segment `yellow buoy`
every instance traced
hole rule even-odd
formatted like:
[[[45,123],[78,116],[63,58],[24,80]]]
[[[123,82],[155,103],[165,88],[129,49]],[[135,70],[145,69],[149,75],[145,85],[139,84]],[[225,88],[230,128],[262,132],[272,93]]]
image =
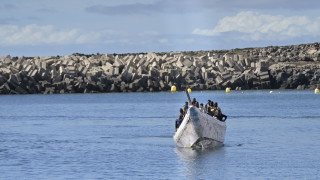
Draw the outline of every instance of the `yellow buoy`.
[[[273,91],[270,91],[270,93],[273,93]]]
[[[317,87],[315,90],[315,94],[318,94],[320,91]]]
[[[187,89],[188,93],[191,93],[192,92],[191,88],[189,88]]]
[[[171,88],[171,92],[176,92],[176,86],[172,86]]]
[[[231,92],[231,88],[227,87],[229,88],[226,88],[226,93],[230,93]]]

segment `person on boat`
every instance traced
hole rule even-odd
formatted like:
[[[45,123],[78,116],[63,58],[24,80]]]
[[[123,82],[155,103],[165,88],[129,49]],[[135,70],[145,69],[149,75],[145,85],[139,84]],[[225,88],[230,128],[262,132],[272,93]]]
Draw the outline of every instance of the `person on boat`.
[[[205,112],[205,110],[203,106],[203,103],[201,103],[199,107],[200,112],[206,113]]]
[[[183,105],[183,110],[184,114],[186,114],[189,107],[188,102],[186,100],[184,107]]]
[[[197,103],[196,98],[193,98],[192,102],[191,100],[191,105],[193,106],[197,106],[198,101]]]
[[[207,104],[205,105],[205,109],[207,113],[210,111],[209,106],[210,108],[211,100],[208,100]]]
[[[215,109],[214,102],[212,101],[210,101],[210,103],[208,107],[207,112],[210,116],[214,116]]]
[[[214,115],[217,119],[221,121],[225,121],[227,118],[227,116],[223,114],[220,107],[218,107],[218,103],[214,103]]]
[[[180,108],[180,112],[178,118],[179,119],[176,119],[175,127],[176,129],[177,130],[181,124],[183,120],[184,116],[184,112],[182,108]]]

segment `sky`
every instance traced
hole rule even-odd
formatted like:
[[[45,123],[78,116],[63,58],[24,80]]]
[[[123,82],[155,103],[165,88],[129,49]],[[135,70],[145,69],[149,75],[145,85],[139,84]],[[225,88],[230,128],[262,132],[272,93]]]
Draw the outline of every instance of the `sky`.
[[[320,0],[187,0],[1,0],[0,5],[0,56],[57,56],[70,55],[74,53],[93,54],[156,52],[185,51],[214,50],[254,47],[278,46],[320,42]]]

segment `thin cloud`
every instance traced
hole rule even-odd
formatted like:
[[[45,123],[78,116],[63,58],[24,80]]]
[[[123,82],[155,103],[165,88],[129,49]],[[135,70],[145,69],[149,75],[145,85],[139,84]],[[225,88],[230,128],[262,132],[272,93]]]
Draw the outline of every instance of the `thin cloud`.
[[[16,6],[11,4],[0,4],[0,10],[7,10],[16,9]]]
[[[299,37],[306,36],[320,36],[320,18],[311,19],[305,16],[293,16],[287,17],[279,15],[267,15],[249,11],[247,12],[239,12],[236,16],[230,17],[226,17],[220,20],[216,26],[212,29],[201,29],[197,28],[192,32],[193,34],[209,36],[220,36],[224,33],[231,32],[235,32],[240,34],[239,38],[246,40],[267,40],[286,39]]]
[[[258,10],[273,9],[283,9],[300,10],[315,9],[320,7],[320,1],[316,0],[311,0],[307,3],[303,1],[281,0],[248,0],[244,1],[236,0],[196,0],[159,0],[148,4],[141,3],[135,2],[128,4],[114,6],[99,4],[101,5],[95,5],[85,8],[86,11],[90,13],[94,13],[106,15],[131,15],[135,14],[142,15],[148,15],[156,13],[173,13],[177,14],[186,13],[193,13],[195,12],[202,13],[203,10],[209,10],[209,11],[222,9],[227,10],[243,10],[254,9]]]
[[[202,7],[211,8],[240,9],[291,9],[295,10],[300,9],[314,9],[319,7],[320,5],[320,1],[316,0],[308,0],[308,2],[295,0],[248,0],[244,1],[238,0],[200,0],[196,1],[192,1],[198,4],[202,4]]]
[[[10,24],[18,21],[16,20],[18,19],[13,18],[0,18],[0,24]]]
[[[164,44],[169,43],[169,39],[165,38],[160,39],[158,40],[160,44],[161,43]]]
[[[52,8],[40,8],[36,10],[36,12],[43,13],[55,13],[58,11],[56,9]]]
[[[135,3],[133,4],[126,5],[114,6],[96,5],[89,7],[85,9],[87,12],[94,13],[102,14],[107,15],[120,15],[124,14],[128,15],[137,14],[149,14],[156,11],[157,12],[161,9],[154,4],[149,4]]]
[[[106,15],[137,15],[135,14],[142,15],[148,15],[156,13],[172,13],[177,14],[186,13],[201,12],[201,8],[202,4],[192,0],[183,0],[185,1],[179,0],[159,0],[151,3],[146,4],[142,3],[135,3],[115,6],[103,5],[95,5],[85,8],[86,11],[90,13],[94,13]]]
[[[161,35],[161,33],[157,31],[147,30],[145,31],[144,31],[138,34],[140,36],[157,36]]]
[[[34,24],[23,26],[22,27],[15,25],[0,25],[0,46],[4,47],[7,46],[33,45],[64,44],[80,44],[102,42],[109,36],[113,35],[118,33],[109,30],[97,32],[83,32],[77,29],[58,29],[50,25],[42,26]]]

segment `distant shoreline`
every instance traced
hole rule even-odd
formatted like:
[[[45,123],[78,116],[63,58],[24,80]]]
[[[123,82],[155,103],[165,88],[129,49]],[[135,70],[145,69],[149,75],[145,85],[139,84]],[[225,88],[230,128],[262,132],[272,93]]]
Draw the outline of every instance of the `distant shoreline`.
[[[209,51],[195,51],[159,53],[102,54],[85,55],[77,53],[67,56],[33,57],[0,57],[0,94],[49,94],[127,92],[152,92],[169,91],[174,84],[180,92],[188,87],[194,90],[223,90],[228,87],[234,90],[279,89],[315,89],[320,83],[320,43],[286,46],[271,46],[267,47]]]

